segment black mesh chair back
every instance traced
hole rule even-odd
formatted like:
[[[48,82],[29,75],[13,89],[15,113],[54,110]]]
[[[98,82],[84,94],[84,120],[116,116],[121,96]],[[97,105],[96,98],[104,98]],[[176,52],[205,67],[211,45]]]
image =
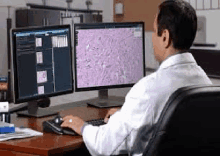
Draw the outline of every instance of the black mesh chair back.
[[[208,85],[210,86],[196,86],[184,87],[179,89],[171,95],[165,106],[159,119],[154,132],[142,156],[178,156],[182,155],[186,156],[215,155],[220,155],[220,86]]]

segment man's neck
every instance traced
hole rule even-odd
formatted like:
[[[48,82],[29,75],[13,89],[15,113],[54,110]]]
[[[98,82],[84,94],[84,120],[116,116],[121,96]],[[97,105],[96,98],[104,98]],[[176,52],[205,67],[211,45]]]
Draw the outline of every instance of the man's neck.
[[[183,53],[188,51],[179,50],[173,49],[164,53],[165,55],[164,54],[164,58],[160,63],[160,64],[166,60],[170,57],[175,55],[178,54]]]

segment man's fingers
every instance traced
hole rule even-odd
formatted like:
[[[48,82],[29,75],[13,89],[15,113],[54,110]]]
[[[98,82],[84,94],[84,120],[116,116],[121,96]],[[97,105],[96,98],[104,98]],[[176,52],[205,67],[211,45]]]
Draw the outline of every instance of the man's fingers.
[[[105,118],[109,118],[110,114],[108,112],[105,117]]]
[[[66,122],[63,122],[61,125],[61,127],[66,127],[67,126]]]
[[[108,123],[108,120],[110,119],[106,118],[104,120],[105,123]]]
[[[106,124],[111,116],[112,115],[119,109],[113,108],[109,110],[108,111],[104,119],[104,121]]]
[[[64,125],[67,126],[69,124],[68,120],[64,120],[62,124],[60,125]]]
[[[105,116],[104,121],[106,123],[107,123],[109,119],[112,114],[109,113]]]
[[[63,120],[67,120],[73,117],[72,115],[68,115],[68,116],[63,117]]]
[[[72,127],[71,123],[67,121],[64,121],[61,125],[61,127]]]

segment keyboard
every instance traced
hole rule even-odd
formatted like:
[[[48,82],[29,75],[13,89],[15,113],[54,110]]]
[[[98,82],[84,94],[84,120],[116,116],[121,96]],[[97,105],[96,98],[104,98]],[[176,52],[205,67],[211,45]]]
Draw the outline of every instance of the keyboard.
[[[99,118],[101,119],[94,119],[86,121],[87,123],[93,125],[94,126],[98,126],[106,124],[104,121],[104,118]]]

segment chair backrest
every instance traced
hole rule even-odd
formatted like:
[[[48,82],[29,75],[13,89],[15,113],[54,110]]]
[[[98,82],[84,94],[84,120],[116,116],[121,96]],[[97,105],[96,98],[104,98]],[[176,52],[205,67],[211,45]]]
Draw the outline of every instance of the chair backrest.
[[[195,156],[203,154],[209,155],[213,154],[216,155],[220,155],[220,86],[208,85],[210,86],[196,86],[184,87],[179,89],[172,94],[166,104],[155,127],[155,130],[142,156],[151,156],[160,155],[169,156],[173,155],[177,156],[182,155],[187,156],[191,155]]]

